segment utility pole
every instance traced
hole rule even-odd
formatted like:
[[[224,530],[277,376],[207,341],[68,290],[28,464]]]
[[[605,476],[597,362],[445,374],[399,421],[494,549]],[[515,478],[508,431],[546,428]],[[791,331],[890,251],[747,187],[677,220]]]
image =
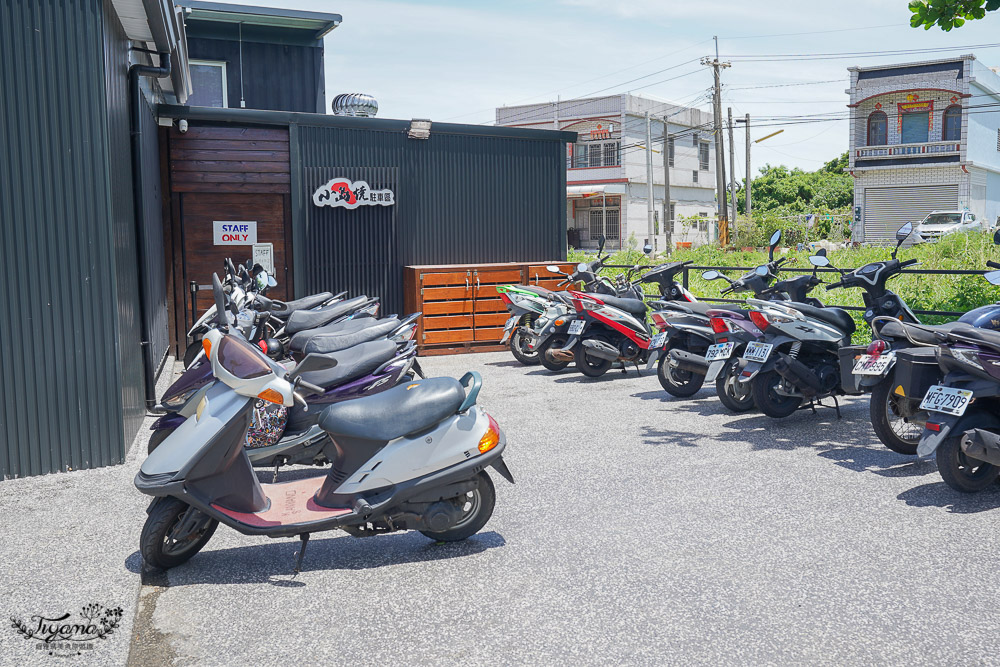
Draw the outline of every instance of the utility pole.
[[[649,110],[645,113],[646,129],[646,154],[647,192],[648,237],[645,243],[653,244],[654,240],[654,199],[652,158],[651,135],[651,122]]]
[[[718,39],[714,37],[716,45],[716,55],[714,60],[707,57],[702,59],[702,64],[712,66],[714,75],[713,113],[714,117],[714,134],[716,154],[716,172],[718,223],[721,239],[724,243],[728,242],[728,221],[726,201],[724,148],[722,138],[721,89],[721,70],[732,65],[728,62],[720,62],[718,54]]]
[[[750,125],[750,114],[746,113],[745,119],[737,119],[736,122],[745,124],[746,164],[746,192],[745,211],[748,222],[752,213],[751,182],[751,148]]]
[[[731,215],[733,237],[735,238],[737,230],[737,212],[736,189],[736,176],[734,150],[733,125],[732,107],[728,107],[728,129],[729,151],[730,177]]]
[[[673,247],[672,236],[672,230],[673,220],[671,214],[670,173],[670,143],[671,139],[669,131],[668,116],[663,116],[663,153],[664,185],[665,189],[663,203],[664,201],[664,215],[665,249],[668,253],[672,252]]]

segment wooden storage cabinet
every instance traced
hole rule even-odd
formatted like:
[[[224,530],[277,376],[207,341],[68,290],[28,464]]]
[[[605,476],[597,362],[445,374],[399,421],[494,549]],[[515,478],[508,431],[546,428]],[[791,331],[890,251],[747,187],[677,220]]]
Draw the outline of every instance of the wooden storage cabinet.
[[[404,268],[405,312],[422,312],[417,333],[418,352],[422,355],[448,354],[476,351],[498,351],[506,348],[499,343],[508,314],[505,304],[497,291],[497,286],[512,284],[531,284],[555,290],[563,277],[547,271],[546,265],[555,264],[568,273],[574,265],[566,262],[544,262],[527,264],[517,263],[462,265],[410,266]]]

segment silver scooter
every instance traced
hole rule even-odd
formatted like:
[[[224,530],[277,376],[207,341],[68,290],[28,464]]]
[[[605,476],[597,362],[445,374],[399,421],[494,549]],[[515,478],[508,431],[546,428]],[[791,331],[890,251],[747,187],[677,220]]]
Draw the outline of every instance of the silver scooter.
[[[467,373],[462,379],[432,378],[401,385],[380,394],[326,407],[318,422],[335,443],[335,460],[327,473],[276,484],[260,484],[244,448],[256,398],[291,407],[295,402],[307,406],[304,394],[322,393],[322,389],[301,380],[302,373],[330,368],[337,362],[321,355],[308,355],[289,372],[238,335],[230,335],[224,315],[204,339],[216,381],[200,402],[197,411],[147,457],[134,481],[138,490],[153,497],[140,539],[140,551],[147,566],[166,569],[187,561],[207,543],[220,522],[244,534],[277,537],[299,536],[302,544],[294,571],[299,571],[310,533],[339,529],[359,537],[400,530],[418,530],[433,540],[458,541],[477,533],[492,516],[496,490],[485,468],[491,467],[513,484],[513,478],[502,458],[507,439],[498,425],[476,402],[482,380],[477,373]],[[212,277],[219,313],[225,313],[224,295],[217,276]]]

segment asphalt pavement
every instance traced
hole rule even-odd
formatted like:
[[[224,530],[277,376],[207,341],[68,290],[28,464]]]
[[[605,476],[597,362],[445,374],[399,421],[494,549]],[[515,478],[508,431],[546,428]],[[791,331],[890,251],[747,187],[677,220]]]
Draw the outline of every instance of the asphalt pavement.
[[[298,541],[247,537],[221,526],[206,549],[182,567],[143,578],[128,663],[135,665],[184,664],[325,665],[470,664],[802,664],[1000,664],[996,629],[1000,624],[1000,486],[974,496],[962,496],[943,485],[934,465],[893,453],[878,443],[868,423],[866,398],[847,399],[840,420],[832,409],[803,410],[781,422],[756,414],[729,415],[708,389],[685,401],[665,395],[653,374],[615,371],[598,380],[519,365],[506,352],[421,359],[427,374],[456,376],[478,369],[484,380],[480,401],[506,431],[509,443],[505,458],[518,483],[512,486],[496,475],[497,511],[482,532],[462,543],[439,545],[414,532],[359,539],[336,533],[313,535],[301,574],[292,576]],[[135,544],[96,544],[124,582],[137,582],[141,572]],[[4,592],[19,594],[16,579],[8,576]],[[28,538],[17,538],[28,553],[37,548]],[[44,553],[36,551],[38,567],[47,567]],[[74,581],[64,565],[60,581]]]

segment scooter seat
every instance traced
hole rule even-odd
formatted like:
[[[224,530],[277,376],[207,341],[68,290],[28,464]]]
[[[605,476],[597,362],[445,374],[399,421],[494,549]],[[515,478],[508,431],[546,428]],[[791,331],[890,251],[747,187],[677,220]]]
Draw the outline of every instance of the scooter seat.
[[[992,330],[984,329],[973,327],[965,323],[955,323],[960,325],[952,328],[950,333],[957,335],[981,345],[987,346],[995,350],[1000,351],[1000,332]]]
[[[320,327],[329,323],[336,319],[345,315],[365,304],[368,300],[367,296],[362,295],[357,297],[315,310],[296,311],[289,316],[285,329],[286,333],[290,335],[303,331]]]
[[[384,338],[399,326],[399,320],[395,318],[388,318],[376,321],[372,318],[361,318],[373,320],[375,324],[353,332],[326,334],[320,334],[307,339],[302,350],[305,354],[315,353],[324,354],[336,352],[343,350],[371,341]]]
[[[598,298],[606,304],[632,314],[645,315],[647,308],[646,302],[636,299],[614,297],[612,296],[599,295]]]
[[[299,332],[292,336],[288,347],[294,351],[302,351],[305,346],[313,337],[321,335],[335,335],[352,334],[377,325],[387,320],[381,320],[370,317],[357,317],[347,320],[333,323],[320,327]],[[356,344],[372,339],[359,340]]]
[[[262,310],[266,310],[274,317],[281,319],[286,319],[294,312],[301,310],[306,310],[317,307],[333,297],[334,294],[327,292],[317,294],[308,296],[295,300],[282,302],[275,300],[271,300],[259,295],[255,296],[255,300],[259,302]]]
[[[853,334],[856,330],[856,325],[854,320],[845,310],[835,307],[825,307],[821,308],[803,303],[797,302],[786,302],[782,301],[781,305],[793,308],[806,316],[831,325],[848,335]]]
[[[333,436],[340,436],[385,442],[430,428],[449,416],[455,414],[467,396],[462,385],[455,379],[442,377],[415,381],[407,384],[402,384],[379,394],[334,404],[325,410],[318,420],[320,427]]]
[[[674,310],[708,317],[708,311],[730,311],[740,313],[746,313],[746,310],[727,304],[714,304],[702,302],[669,301],[657,302],[658,307],[662,307],[666,310]]]
[[[337,365],[331,369],[302,373],[302,380],[326,389],[332,388],[371,373],[384,363],[396,355],[396,344],[391,341],[386,339],[367,342],[342,351],[328,355],[338,361]]]
[[[961,328],[969,325],[957,321],[938,325],[917,325],[894,320],[886,322],[878,328],[879,337],[895,339],[905,343],[911,340],[917,343],[934,346],[941,344],[942,340],[934,332],[948,332],[957,327]]]

